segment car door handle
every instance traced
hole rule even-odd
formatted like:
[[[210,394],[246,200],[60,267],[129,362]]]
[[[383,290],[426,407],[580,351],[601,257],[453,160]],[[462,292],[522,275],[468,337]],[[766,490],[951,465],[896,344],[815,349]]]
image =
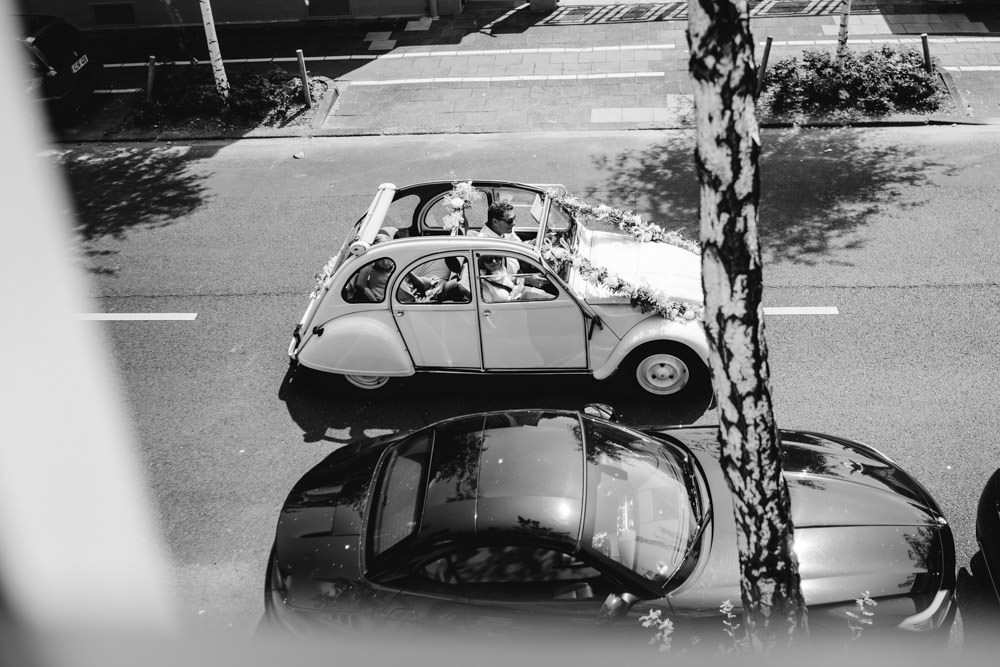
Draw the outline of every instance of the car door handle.
[[[405,315],[405,311],[400,310],[398,310],[394,312],[397,317],[402,317]]]
[[[484,310],[483,312],[483,316],[488,317],[491,315],[491,311],[489,310]]]

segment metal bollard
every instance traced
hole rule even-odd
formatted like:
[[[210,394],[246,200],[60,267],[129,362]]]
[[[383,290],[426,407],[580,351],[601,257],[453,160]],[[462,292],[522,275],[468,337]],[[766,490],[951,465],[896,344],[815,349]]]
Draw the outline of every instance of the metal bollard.
[[[154,80],[155,76],[155,69],[156,65],[155,60],[155,56],[150,55],[148,59],[147,70],[146,93],[146,102],[152,102]]]
[[[929,48],[928,36],[927,33],[922,33],[921,36],[925,69],[929,72],[933,71]]]
[[[312,101],[309,88],[309,84],[304,56],[302,49],[297,49],[296,51],[302,83],[303,99],[307,108],[312,108]]]
[[[768,60],[773,38],[769,36],[767,37],[761,62],[758,72],[758,79],[757,83],[756,96],[759,97],[762,91]]]

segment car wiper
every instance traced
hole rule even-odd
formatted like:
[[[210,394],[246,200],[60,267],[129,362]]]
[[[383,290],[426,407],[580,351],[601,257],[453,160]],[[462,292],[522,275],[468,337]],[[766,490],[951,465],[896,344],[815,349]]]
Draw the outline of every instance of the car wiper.
[[[684,456],[682,460],[682,470],[685,476],[685,480],[692,506],[698,514],[700,522],[709,510],[702,510],[702,503],[698,488],[697,477],[691,459],[691,455],[686,452],[682,452]]]
[[[700,544],[701,538],[706,528],[713,518],[712,508],[708,507],[704,514],[702,515],[695,533],[677,566],[665,579],[660,586],[662,590],[669,584],[687,562],[696,547]]]

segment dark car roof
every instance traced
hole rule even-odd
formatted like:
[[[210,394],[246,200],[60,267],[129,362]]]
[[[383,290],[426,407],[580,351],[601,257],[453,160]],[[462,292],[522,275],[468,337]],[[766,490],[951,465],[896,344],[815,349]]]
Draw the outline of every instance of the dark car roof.
[[[489,539],[490,535],[530,534],[534,538],[548,538],[575,544],[579,539],[583,497],[584,462],[583,443],[579,418],[574,411],[531,411],[492,413],[445,422],[436,429],[420,527],[413,540],[423,548],[433,548],[435,544],[467,539]]]

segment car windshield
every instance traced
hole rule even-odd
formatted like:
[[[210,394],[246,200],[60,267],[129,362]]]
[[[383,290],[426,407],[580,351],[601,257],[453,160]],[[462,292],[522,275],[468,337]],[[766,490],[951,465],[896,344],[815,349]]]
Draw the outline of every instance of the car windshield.
[[[654,584],[661,585],[680,569],[697,529],[697,513],[692,504],[691,488],[685,481],[682,459],[662,443],[625,429],[587,418],[585,422],[587,473],[587,504],[585,524],[584,546],[630,569]]]

